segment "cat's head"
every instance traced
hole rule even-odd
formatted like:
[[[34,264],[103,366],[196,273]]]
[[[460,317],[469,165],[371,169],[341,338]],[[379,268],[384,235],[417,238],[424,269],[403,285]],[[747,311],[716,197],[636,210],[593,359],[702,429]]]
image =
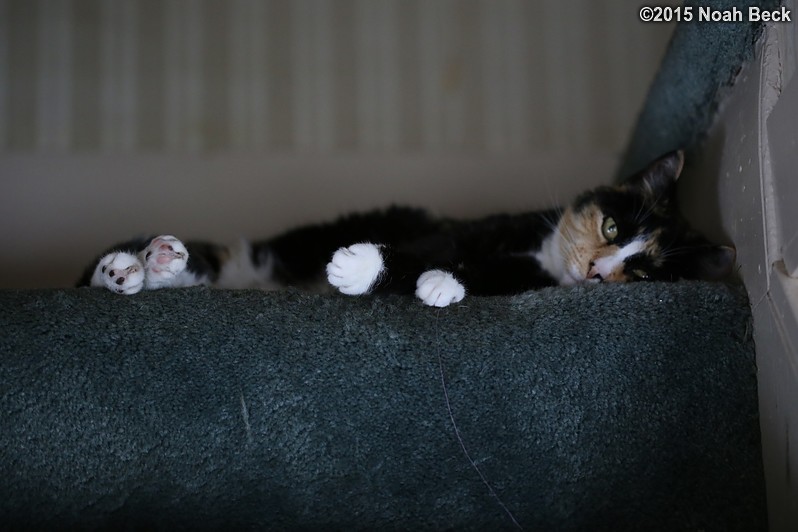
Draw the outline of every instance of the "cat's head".
[[[714,245],[690,228],[676,208],[675,185],[683,166],[683,152],[677,151],[662,157],[621,185],[600,187],[579,196],[573,204],[565,210],[558,225],[558,245],[562,268],[559,281],[563,284],[583,282],[623,282],[645,280],[666,280],[689,279],[718,280],[730,274],[735,260],[735,250],[730,247]]]

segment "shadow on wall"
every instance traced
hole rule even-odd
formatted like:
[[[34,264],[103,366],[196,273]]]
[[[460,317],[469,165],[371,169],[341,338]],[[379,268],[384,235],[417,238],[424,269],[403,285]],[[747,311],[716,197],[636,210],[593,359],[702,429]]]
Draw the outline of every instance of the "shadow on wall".
[[[732,243],[731,236],[724,228],[720,199],[720,177],[727,133],[721,129],[715,132],[700,146],[686,154],[685,168],[678,184],[678,196],[682,212],[695,228],[704,234],[711,241],[717,242]]]

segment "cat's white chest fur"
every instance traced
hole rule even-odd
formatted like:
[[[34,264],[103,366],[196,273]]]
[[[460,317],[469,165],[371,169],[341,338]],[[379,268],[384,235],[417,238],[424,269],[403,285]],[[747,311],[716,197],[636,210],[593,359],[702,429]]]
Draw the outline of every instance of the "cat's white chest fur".
[[[266,254],[257,266],[253,261],[250,251],[250,244],[242,238],[236,246],[231,247],[229,258],[222,266],[215,284],[216,287],[226,289],[247,289],[254,288],[264,290],[278,290],[281,286],[273,280],[274,258],[270,255]]]
[[[574,277],[574,272],[569,272],[566,266],[566,261],[562,252],[562,236],[559,230],[555,230],[543,240],[540,250],[536,251],[532,255],[538,262],[546,273],[556,280],[559,285],[572,285],[578,282],[578,277]]]

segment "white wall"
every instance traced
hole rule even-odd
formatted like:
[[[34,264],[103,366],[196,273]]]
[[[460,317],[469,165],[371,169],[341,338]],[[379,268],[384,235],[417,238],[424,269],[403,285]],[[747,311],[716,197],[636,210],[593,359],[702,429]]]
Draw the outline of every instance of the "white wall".
[[[322,219],[350,209],[380,206],[397,201],[424,205],[444,214],[474,216],[492,211],[537,208],[566,200],[581,188],[609,181],[673,26],[639,23],[637,3],[629,1],[399,0],[0,0],[0,286],[56,286],[70,284],[87,258],[118,239],[149,231],[226,240],[242,235],[260,238],[298,223]]]

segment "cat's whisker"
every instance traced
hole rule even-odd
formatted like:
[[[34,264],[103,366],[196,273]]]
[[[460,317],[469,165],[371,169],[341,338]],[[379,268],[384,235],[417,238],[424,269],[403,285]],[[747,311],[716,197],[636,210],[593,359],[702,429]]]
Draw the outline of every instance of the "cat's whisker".
[[[659,255],[663,259],[667,259],[675,256],[682,255],[686,252],[691,251],[689,250],[693,249],[687,246],[680,247],[671,249],[662,250]]]
[[[643,212],[646,207],[646,206],[645,202],[640,202],[639,206],[634,217],[635,222],[639,224],[644,222],[647,217]]]
[[[549,176],[544,174],[543,184],[544,184],[546,190],[546,194],[549,200],[549,205],[553,206],[555,211],[561,211],[562,209],[562,203],[561,199],[554,188],[552,186]],[[561,212],[557,213],[561,215]]]
[[[656,201],[649,205],[647,210],[642,215],[642,217],[636,217],[636,221],[640,224],[642,224],[652,215],[655,210],[657,205]],[[641,205],[641,209],[647,205],[644,201]]]
[[[562,218],[563,210],[560,206],[554,209],[556,219],[551,218],[548,213],[544,213],[541,217],[544,222],[548,228],[552,231],[556,231],[558,227],[559,223]]]
[[[573,234],[572,229],[568,224],[562,224],[561,230],[561,236],[571,247],[575,247],[579,240],[579,238]]]
[[[681,245],[677,246],[671,245],[667,245],[662,248],[658,256],[663,259],[667,259],[671,258],[675,256],[686,255],[695,251],[697,247],[689,245]]]

